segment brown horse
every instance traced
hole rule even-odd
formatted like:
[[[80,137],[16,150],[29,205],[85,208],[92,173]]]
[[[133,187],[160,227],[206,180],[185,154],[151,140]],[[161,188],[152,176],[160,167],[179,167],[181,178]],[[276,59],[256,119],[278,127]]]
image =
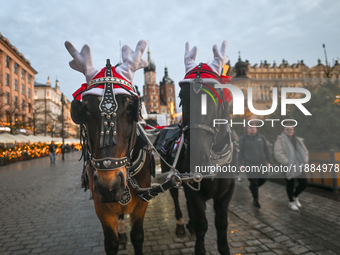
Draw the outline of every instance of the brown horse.
[[[143,254],[142,247],[144,237],[143,222],[148,203],[140,198],[135,190],[137,182],[140,188],[149,188],[151,183],[150,165],[153,159],[151,154],[145,150],[144,165],[133,169],[133,173],[128,171],[132,169],[133,155],[139,151],[133,152],[137,138],[137,123],[140,112],[139,101],[135,88],[131,83],[136,70],[147,66],[147,62],[141,58],[146,46],[146,42],[142,40],[137,44],[135,52],[126,44],[122,49],[123,63],[117,67],[111,67],[109,62],[100,72],[93,67],[90,47],[85,45],[79,53],[70,42],[65,42],[65,46],[74,59],[69,63],[72,68],[83,73],[86,77],[86,82],[74,95],[75,99],[71,105],[71,113],[73,121],[82,126],[83,149],[84,165],[89,181],[89,187],[93,196],[96,213],[101,223],[105,239],[105,250],[107,254],[118,254],[119,240],[117,231],[118,225],[118,216],[122,214],[130,214],[131,228],[130,238],[135,250],[135,254]]]

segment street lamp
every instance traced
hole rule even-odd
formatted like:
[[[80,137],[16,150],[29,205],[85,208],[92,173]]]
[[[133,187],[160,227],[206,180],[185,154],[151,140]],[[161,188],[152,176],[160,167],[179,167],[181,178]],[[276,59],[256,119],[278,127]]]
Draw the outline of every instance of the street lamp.
[[[45,105],[44,104],[45,108],[44,116],[45,124],[44,122],[45,126],[44,124],[45,132],[45,138],[47,135],[47,101],[46,94],[47,96],[46,91],[46,86],[45,89],[45,97],[44,101]]]
[[[326,48],[325,44],[323,44],[324,52],[325,56],[326,66],[328,66],[327,56],[326,52]]]
[[[62,110],[61,114],[62,128],[61,132],[62,138],[62,148],[61,146],[62,152],[62,160],[64,160],[64,152],[63,150],[65,149],[64,144],[64,107],[65,103],[64,100],[64,96],[62,92],[61,97]]]

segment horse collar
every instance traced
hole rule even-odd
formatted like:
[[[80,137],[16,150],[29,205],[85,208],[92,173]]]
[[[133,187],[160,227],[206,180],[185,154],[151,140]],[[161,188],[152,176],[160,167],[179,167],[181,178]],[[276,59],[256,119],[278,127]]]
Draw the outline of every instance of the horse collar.
[[[104,82],[104,93],[100,102],[99,107],[102,116],[101,120],[100,147],[101,148],[105,147],[110,145],[110,136],[112,136],[112,140],[114,144],[118,144],[116,136],[116,112],[118,108],[118,104],[116,100],[114,91],[113,90],[113,83],[109,82]],[[105,77],[112,77],[112,73],[110,61],[111,60],[107,59]]]

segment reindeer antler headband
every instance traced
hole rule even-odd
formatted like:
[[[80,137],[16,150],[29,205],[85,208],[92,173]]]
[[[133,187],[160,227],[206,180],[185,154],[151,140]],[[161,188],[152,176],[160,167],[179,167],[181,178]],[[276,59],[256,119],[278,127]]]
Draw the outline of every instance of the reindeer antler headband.
[[[85,95],[86,94],[102,95],[104,86],[97,86],[88,91],[91,86],[99,84],[104,84],[108,82],[123,85],[124,89],[119,86],[114,86],[114,90],[115,94],[126,93],[126,89],[136,95],[135,88],[132,84],[134,73],[141,68],[147,67],[148,62],[141,58],[144,52],[147,44],[145,40],[140,40],[137,44],[135,51],[132,50],[128,45],[124,45],[122,49],[122,57],[123,63],[116,68],[112,67],[112,77],[110,78],[105,76],[105,72],[106,68],[104,68],[100,71],[93,66],[92,59],[91,49],[86,43],[82,48],[80,52],[75,48],[71,42],[67,41],[65,43],[66,48],[74,59],[69,62],[71,68],[84,74],[87,83],[82,85],[82,87],[76,91],[73,95],[78,97],[76,99],[80,100],[79,94]]]
[[[91,49],[88,45],[84,45],[80,52],[68,41],[65,42],[65,46],[74,59],[69,63],[72,68],[84,74],[86,78],[87,83],[82,84],[82,87],[73,94],[76,100],[81,100],[81,96],[88,94],[102,96],[99,105],[101,120],[100,143],[100,148],[110,145],[110,140],[116,145],[118,142],[116,136],[117,134],[116,129],[117,125],[116,112],[118,108],[118,104],[115,95],[118,94],[124,94],[135,95],[135,99],[137,103],[138,109],[136,112],[135,121],[138,122],[139,110],[139,99],[137,96],[136,90],[132,83],[135,71],[148,65],[147,61],[142,59],[142,55],[146,47],[146,41],[140,40],[137,45],[134,52],[127,44],[122,49],[122,55],[123,63],[116,68],[111,66],[110,60],[107,60],[106,68],[105,66],[100,72],[93,66],[92,61]]]
[[[226,40],[222,42],[220,49],[216,43],[213,47],[213,51],[214,57],[213,61],[209,64],[202,64],[200,68],[202,68],[208,72],[205,76],[203,72],[201,78],[210,79],[210,78],[215,79],[213,82],[216,82],[216,78],[213,77],[213,73],[218,76],[220,76],[223,65],[227,63],[228,59],[226,56],[226,50],[228,43]],[[197,48],[195,45],[191,50],[189,42],[185,43],[185,48],[184,61],[186,74],[184,79],[178,83],[190,82],[197,76],[189,73],[200,66],[195,63],[197,52]],[[210,75],[207,74],[210,72]]]
[[[228,62],[228,58],[226,56],[226,50],[228,43],[225,39],[222,43],[220,48],[215,44],[213,47],[213,51],[214,57],[213,61],[209,64],[204,63],[196,64],[195,61],[197,53],[197,48],[195,45],[191,50],[189,42],[185,43],[185,48],[184,61],[186,74],[184,79],[179,82],[180,87],[182,83],[188,83],[193,82],[193,88],[196,93],[199,93],[203,85],[210,86],[206,83],[220,83],[228,81],[231,81],[231,77],[227,76],[221,76],[221,72],[224,65]],[[229,90],[223,89],[224,96],[226,101],[230,102],[232,98]]]

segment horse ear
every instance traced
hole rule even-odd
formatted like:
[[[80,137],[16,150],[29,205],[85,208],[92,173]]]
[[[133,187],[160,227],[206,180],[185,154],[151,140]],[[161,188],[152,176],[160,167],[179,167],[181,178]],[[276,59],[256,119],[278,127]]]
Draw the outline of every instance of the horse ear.
[[[86,119],[86,115],[84,103],[78,100],[73,100],[71,103],[71,117],[74,123],[79,124],[84,124]]]

